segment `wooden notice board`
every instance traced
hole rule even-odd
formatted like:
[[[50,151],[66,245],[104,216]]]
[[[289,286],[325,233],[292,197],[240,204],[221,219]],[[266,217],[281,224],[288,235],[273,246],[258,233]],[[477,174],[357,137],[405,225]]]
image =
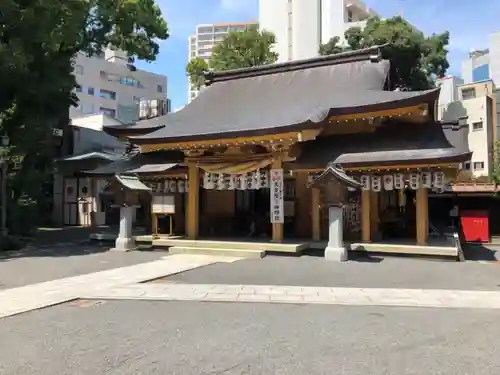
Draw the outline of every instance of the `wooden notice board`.
[[[173,223],[175,211],[175,196],[166,194],[155,194],[152,198],[152,232],[153,236],[167,235],[168,236],[173,234]]]

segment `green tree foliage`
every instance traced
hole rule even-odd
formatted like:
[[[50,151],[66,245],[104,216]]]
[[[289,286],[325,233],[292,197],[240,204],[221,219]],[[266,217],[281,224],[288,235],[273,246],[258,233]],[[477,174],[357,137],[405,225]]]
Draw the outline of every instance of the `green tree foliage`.
[[[153,0],[2,0],[0,7],[0,135],[8,135],[11,141],[10,155],[22,155],[22,168],[18,171],[12,171],[9,182],[13,193],[13,202],[35,202],[39,209],[45,209],[43,202],[49,195],[41,188],[53,173],[54,145],[53,128],[64,128],[68,123],[68,107],[77,103],[77,98],[73,91],[76,82],[72,73],[75,56],[79,53],[93,55],[102,51],[104,47],[112,46],[127,51],[131,56],[150,61],[154,60],[159,50],[158,41],[168,37],[168,29],[159,8]],[[48,216],[46,210],[43,216]]]
[[[346,45],[338,45],[339,39],[334,38],[320,47],[320,54],[325,55],[351,50],[356,50],[376,45],[387,45],[381,49],[384,58],[390,59],[397,69],[391,78],[391,82],[403,89],[414,90],[421,90],[435,87],[435,77],[443,77],[449,67],[446,48],[449,42],[449,33],[435,34],[427,37],[399,16],[383,20],[376,17],[368,20],[365,28],[354,27],[349,29],[345,32]]]
[[[259,31],[256,26],[252,26],[243,31],[235,32],[231,32],[221,43],[214,47],[209,61],[208,66],[215,71],[222,71],[271,64],[276,62],[278,58],[278,54],[271,49],[276,42],[275,37],[272,33],[265,31]],[[204,82],[202,76],[203,70],[200,70],[202,63],[195,59],[188,64],[186,70],[193,84],[197,85]]]
[[[198,90],[204,85],[205,79],[203,73],[209,69],[209,67],[207,63],[204,59],[200,58],[196,58],[191,60],[186,67],[186,71],[190,79],[192,85]]]
[[[491,182],[495,184],[495,186],[499,186],[500,184],[500,141],[495,141],[493,149],[492,171],[490,175],[490,178]]]

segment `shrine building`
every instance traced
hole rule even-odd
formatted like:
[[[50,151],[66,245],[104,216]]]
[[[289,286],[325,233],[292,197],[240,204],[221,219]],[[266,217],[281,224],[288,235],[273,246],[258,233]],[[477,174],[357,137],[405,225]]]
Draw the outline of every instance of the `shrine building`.
[[[380,47],[278,64],[206,74],[206,90],[180,111],[128,125],[107,127],[106,132],[120,139],[128,140],[138,148],[137,154],[89,172],[94,177],[128,176],[139,179],[152,193],[124,194],[118,204],[142,206],[143,215],[147,216],[153,240],[197,240],[258,241],[271,244],[288,243],[313,244],[329,240],[329,206],[342,206],[343,241],[353,244],[388,243],[400,241],[418,246],[429,246],[431,229],[428,192],[442,192],[458,172],[459,163],[469,160],[471,154],[467,145],[468,127],[454,123],[441,123],[435,118],[439,89],[420,91],[400,91],[396,89],[397,67],[381,57]]]

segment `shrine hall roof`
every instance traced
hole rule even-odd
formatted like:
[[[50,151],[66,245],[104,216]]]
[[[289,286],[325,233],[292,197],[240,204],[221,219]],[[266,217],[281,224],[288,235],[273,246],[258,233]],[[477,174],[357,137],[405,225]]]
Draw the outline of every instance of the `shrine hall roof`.
[[[456,163],[469,160],[471,155],[467,140],[469,130],[467,125],[458,125],[458,123],[439,123],[417,124],[402,123],[394,121],[381,126],[375,132],[330,136],[303,143],[300,156],[293,162],[289,163],[290,168],[324,168],[330,164],[339,164],[345,167],[358,167],[356,166],[407,164],[419,162],[428,163]]]
[[[131,141],[136,144],[175,142],[267,134],[279,132],[297,131],[317,127],[319,123],[331,116],[366,112],[434,102],[439,94],[438,89],[415,92],[393,91],[383,91],[390,68],[389,61],[381,59],[379,46],[367,49],[320,57],[265,66],[207,74],[207,86],[199,96],[181,110],[164,116],[142,121],[133,126],[144,128],[162,127],[148,134],[130,137]]]

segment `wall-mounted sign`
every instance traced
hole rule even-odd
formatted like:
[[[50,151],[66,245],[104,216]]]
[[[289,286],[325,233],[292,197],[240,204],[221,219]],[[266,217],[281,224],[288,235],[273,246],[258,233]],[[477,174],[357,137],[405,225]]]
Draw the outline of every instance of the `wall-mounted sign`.
[[[270,189],[270,219],[271,223],[284,223],[284,188],[283,169],[271,169],[270,174],[270,180],[271,184]]]

